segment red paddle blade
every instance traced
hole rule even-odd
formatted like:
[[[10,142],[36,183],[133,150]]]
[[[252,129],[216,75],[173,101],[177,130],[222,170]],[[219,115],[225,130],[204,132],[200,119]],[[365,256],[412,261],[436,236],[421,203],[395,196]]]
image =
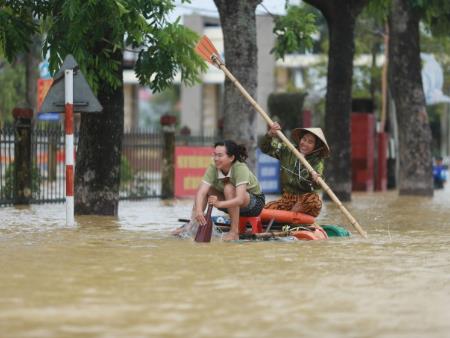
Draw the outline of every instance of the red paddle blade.
[[[217,67],[218,67],[219,64],[223,64],[223,62],[220,58],[218,51],[207,36],[203,36],[197,44],[195,49],[196,53],[206,61],[211,64]]]
[[[212,230],[213,227],[211,215],[212,209],[212,205],[208,205],[207,213],[205,217],[207,222],[205,225],[199,225],[195,238],[196,243],[197,242],[211,242]]]

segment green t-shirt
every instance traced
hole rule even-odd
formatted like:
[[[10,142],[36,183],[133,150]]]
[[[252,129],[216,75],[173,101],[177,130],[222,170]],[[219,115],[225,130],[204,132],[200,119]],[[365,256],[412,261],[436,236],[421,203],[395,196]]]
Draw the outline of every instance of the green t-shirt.
[[[203,177],[202,181],[210,185],[222,193],[224,189],[223,178],[228,177],[231,184],[235,187],[243,184],[247,184],[247,191],[253,194],[257,195],[261,194],[261,190],[260,185],[256,177],[250,170],[245,163],[237,161],[231,166],[230,170],[226,176],[216,168],[214,164],[210,164],[205,173]]]
[[[306,167],[304,167],[294,153],[278,139],[265,135],[260,141],[259,146],[262,152],[270,156],[280,160],[280,178],[282,190],[284,192],[300,195],[312,192],[316,192],[321,188],[319,184],[313,182],[311,177]],[[324,170],[324,160],[318,153],[306,155],[305,158],[318,174],[322,175]]]

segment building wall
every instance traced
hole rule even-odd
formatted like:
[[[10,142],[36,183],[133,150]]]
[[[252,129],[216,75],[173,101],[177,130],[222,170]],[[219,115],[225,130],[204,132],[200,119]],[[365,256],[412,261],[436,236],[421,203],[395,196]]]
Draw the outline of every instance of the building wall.
[[[180,120],[181,126],[188,126],[193,135],[201,135],[202,129],[201,120],[201,116],[199,113],[202,109],[202,103],[201,99],[202,95],[202,89],[200,85],[197,85],[189,87],[182,84],[180,97],[181,105],[181,113]],[[203,31],[203,18],[198,15],[183,16],[184,25],[188,27],[192,30],[201,35]]]
[[[202,135],[211,136],[217,134],[218,120],[217,116],[218,110],[218,96],[217,94],[219,87],[217,84],[204,84],[203,87],[202,97],[203,97],[202,105],[203,109],[202,110],[201,122]]]
[[[272,33],[274,24],[271,16],[257,16],[257,35],[258,57],[258,79],[257,96],[256,100],[266,113],[269,114],[267,103],[269,95],[276,90],[275,75],[275,57],[270,52],[275,43],[275,38],[273,32]],[[258,116],[257,121],[257,134],[263,134],[267,131],[266,123],[263,118]]]

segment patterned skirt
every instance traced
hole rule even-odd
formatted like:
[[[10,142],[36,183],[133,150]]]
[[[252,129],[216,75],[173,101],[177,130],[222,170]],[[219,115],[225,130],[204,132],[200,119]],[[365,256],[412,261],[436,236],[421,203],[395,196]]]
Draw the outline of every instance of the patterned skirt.
[[[318,216],[321,210],[322,206],[322,202],[319,195],[316,193],[308,193],[301,195],[291,194],[287,193],[283,193],[281,198],[275,201],[270,202],[265,205],[265,209],[270,209],[285,210],[304,213],[310,215],[314,217]]]

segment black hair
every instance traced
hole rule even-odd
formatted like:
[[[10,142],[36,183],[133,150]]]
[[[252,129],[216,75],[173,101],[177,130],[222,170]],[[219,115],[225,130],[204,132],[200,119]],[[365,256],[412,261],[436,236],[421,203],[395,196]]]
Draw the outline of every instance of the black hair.
[[[237,160],[240,162],[245,162],[245,161],[248,157],[247,148],[243,145],[239,145],[234,142],[235,141],[229,140],[225,140],[223,141],[219,141],[214,144],[214,148],[218,146],[225,146],[227,155],[230,156],[234,156],[235,158],[233,162],[233,163]]]
[[[315,142],[315,146],[314,151],[316,151],[322,148],[324,148],[324,144],[319,137],[313,134],[314,135],[316,140]]]

